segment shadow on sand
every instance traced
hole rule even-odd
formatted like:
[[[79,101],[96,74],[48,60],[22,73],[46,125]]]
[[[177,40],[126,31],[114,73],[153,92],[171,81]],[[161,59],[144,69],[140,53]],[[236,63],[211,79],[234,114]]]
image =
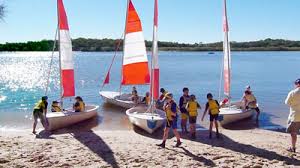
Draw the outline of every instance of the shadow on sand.
[[[299,166],[300,164],[300,160],[281,155],[275,152],[260,148],[250,145],[237,142],[230,138],[225,135],[220,135],[222,136],[218,139],[209,139],[208,136],[209,131],[197,131],[197,135],[201,135],[203,137],[199,137],[195,140],[191,141],[198,142],[204,144],[210,145],[213,147],[219,147],[244,154],[250,155],[254,155],[272,161],[272,160],[283,161],[289,165],[295,165]],[[187,137],[183,137],[184,140]]]
[[[114,154],[110,147],[107,145],[103,139],[92,131],[92,128],[96,127],[102,119],[101,117],[95,117],[95,118],[88,120],[87,120],[76,125],[72,126],[68,128],[58,130],[50,133],[45,131],[40,132],[37,136],[37,138],[48,139],[55,139],[50,136],[52,135],[69,134],[71,135],[82,144],[90,149],[90,151],[91,151],[96,154],[112,167],[114,168],[118,168],[119,167],[117,162],[114,156]]]

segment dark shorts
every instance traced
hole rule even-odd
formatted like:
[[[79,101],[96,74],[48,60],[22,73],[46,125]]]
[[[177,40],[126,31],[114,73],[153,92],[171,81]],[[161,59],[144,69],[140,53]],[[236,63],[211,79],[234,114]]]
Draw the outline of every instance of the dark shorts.
[[[289,124],[288,122],[287,131],[289,133],[294,133],[298,134],[300,129],[300,122],[290,122]]]
[[[260,111],[259,107],[253,108],[249,108],[251,107],[246,106],[246,109],[250,109],[248,108],[256,110],[257,113],[260,113]]]
[[[218,119],[219,114],[215,114],[215,115],[210,114],[210,120],[211,122],[215,120],[216,122]]]
[[[191,124],[195,124],[197,120],[197,117],[196,116],[192,116],[192,118],[190,115],[189,120],[190,125]]]
[[[166,123],[166,128],[178,129],[177,128],[177,120],[167,120]]]
[[[43,122],[45,118],[44,119],[44,115],[42,111],[37,109],[34,109],[33,114],[34,119],[37,120],[35,119],[40,119],[41,121],[42,122]]]

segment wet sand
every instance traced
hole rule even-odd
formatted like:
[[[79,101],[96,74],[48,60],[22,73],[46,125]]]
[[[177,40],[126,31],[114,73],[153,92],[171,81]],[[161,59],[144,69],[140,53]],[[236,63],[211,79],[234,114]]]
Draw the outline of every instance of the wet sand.
[[[171,135],[167,142],[166,149],[162,149],[154,145],[161,142],[162,131],[159,131],[151,136],[142,132],[139,128],[132,130],[113,131],[91,130],[82,130],[74,129],[62,130],[49,134],[42,131],[36,136],[30,133],[30,130],[19,132],[0,132],[0,167],[242,167],[246,168],[255,167],[300,167],[300,153],[292,154],[286,151],[289,144],[289,135],[285,133],[258,129],[246,130],[231,130],[221,129],[222,137],[219,139],[208,139],[208,130],[197,131],[197,140],[191,140],[185,135],[182,140],[183,144],[178,148],[174,147],[175,143],[175,138]]]

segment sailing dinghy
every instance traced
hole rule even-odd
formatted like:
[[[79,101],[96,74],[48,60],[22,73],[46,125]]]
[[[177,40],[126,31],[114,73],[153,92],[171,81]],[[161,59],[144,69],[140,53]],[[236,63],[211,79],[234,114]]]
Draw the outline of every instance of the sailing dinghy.
[[[223,49],[224,54],[223,61],[223,69],[224,89],[224,94],[228,99],[229,100],[225,105],[225,107],[221,108],[220,111],[219,116],[219,120],[221,125],[224,125],[242,120],[248,118],[252,117],[255,112],[255,110],[251,109],[246,110],[243,106],[243,102],[232,102],[230,101],[231,95],[230,97],[231,81],[231,55],[229,39],[229,29],[227,15],[227,9],[226,0],[224,0],[223,23],[223,30],[224,34]]]
[[[73,59],[71,39],[69,33],[69,28],[66,13],[64,7],[63,0],[57,0],[58,14],[58,26],[59,32],[58,30],[59,51],[60,73],[60,83],[61,87],[60,91],[61,95],[61,104],[63,108],[63,98],[76,96],[75,95],[74,70],[74,66]],[[51,131],[57,129],[66,127],[77,123],[91,118],[97,116],[97,112],[98,106],[92,105],[86,105],[86,112],[73,112],[72,108],[65,110],[67,111],[47,113],[46,117],[48,124],[47,130]]]
[[[158,42],[157,38],[158,18],[158,0],[155,0],[154,11],[154,16],[153,37],[152,55],[151,80],[150,88],[151,98],[151,103],[149,107],[147,106],[139,106],[131,108],[126,111],[126,113],[129,118],[130,122],[134,125],[139,127],[151,134],[152,133],[159,128],[164,124],[166,118],[165,113],[164,111],[155,108],[155,106],[154,99],[158,100],[159,92],[159,75],[158,54]]]
[[[123,52],[122,76],[119,92],[107,91],[100,91],[99,93],[104,100],[108,103],[128,109],[137,105],[137,104],[133,102],[131,98],[132,94],[121,93],[122,86],[129,85],[144,85],[150,83],[150,78],[148,66],[148,61],[146,49],[145,42],[142,29],[142,25],[139,17],[137,13],[131,0],[128,0],[126,21],[125,26],[125,33],[123,47],[124,51]],[[110,65],[108,72],[104,81],[103,86],[109,83],[109,78],[111,66]],[[138,98],[142,101],[142,96]],[[114,57],[112,62],[113,64]]]

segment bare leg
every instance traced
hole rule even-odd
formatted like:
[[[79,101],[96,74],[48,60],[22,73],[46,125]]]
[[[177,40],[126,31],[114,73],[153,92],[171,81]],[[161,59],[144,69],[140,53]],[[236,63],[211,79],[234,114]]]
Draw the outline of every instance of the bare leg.
[[[292,148],[295,149],[296,148],[297,134],[298,133],[291,133],[291,138]]]
[[[260,110],[257,106],[256,111],[257,113],[256,118],[256,122],[260,121],[259,120]]]
[[[173,131],[176,137],[177,141],[181,142],[180,141],[180,135],[177,130],[178,129],[173,129]]]
[[[35,134],[36,133],[37,119],[38,118],[34,118],[33,129],[32,133]]]
[[[165,128],[163,137],[163,141],[166,141],[168,137],[169,132],[169,128]]]
[[[215,123],[216,133],[217,138],[219,138],[219,136],[218,123],[216,119],[214,122]]]
[[[211,120],[209,128],[209,137],[211,140],[212,136],[212,132],[213,122]]]

